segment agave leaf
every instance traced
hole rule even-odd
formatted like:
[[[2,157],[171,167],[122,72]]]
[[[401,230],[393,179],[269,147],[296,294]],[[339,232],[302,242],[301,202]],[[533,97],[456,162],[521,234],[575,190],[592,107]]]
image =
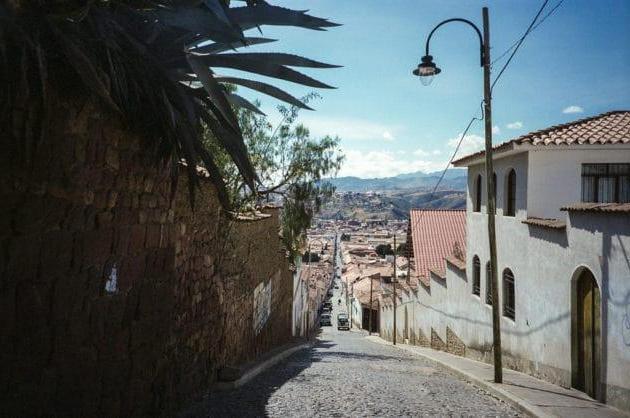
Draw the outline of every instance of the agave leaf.
[[[238,54],[215,54],[211,55],[197,56],[199,60],[212,67],[226,67],[259,74],[271,77],[285,80],[304,85],[317,88],[335,88],[287,67],[270,62],[244,58],[238,56]]]
[[[259,108],[250,102],[246,99],[239,95],[234,93],[228,93],[227,97],[230,103],[235,106],[248,110],[260,115],[267,116]]]
[[[224,181],[220,171],[209,152],[201,144],[197,143],[197,151],[208,173],[210,179],[215,186],[219,200],[223,207],[229,209],[231,205],[228,192]]]
[[[198,114],[212,132],[216,138],[230,156],[236,165],[248,186],[253,190],[255,190],[254,182],[257,176],[249,158],[247,149],[241,135],[234,133],[224,128],[218,120],[213,117],[200,105],[198,105],[199,109]],[[205,102],[211,109],[213,104]]]
[[[242,39],[243,35],[241,30],[225,23],[208,10],[201,8],[187,8],[181,7],[173,10],[161,9],[153,12],[158,18],[162,22],[167,25],[185,30],[193,35],[200,35],[211,39],[217,42],[234,42]]]
[[[56,25],[51,22],[49,26],[51,30],[59,42],[62,51],[74,69],[85,85],[104,101],[108,106],[117,112],[121,113],[120,109],[113,100],[110,94],[110,91],[103,79],[107,77],[98,68],[93,65],[94,60],[84,54],[80,47],[73,42],[70,37],[66,36]]]
[[[203,2],[208,9],[220,20],[226,24],[232,26],[234,22],[230,21],[230,20],[225,11],[226,7],[224,2],[220,0],[204,0]]]
[[[246,30],[263,25],[291,26],[302,27],[315,30],[325,30],[322,28],[340,26],[340,25],[321,18],[315,17],[302,12],[271,5],[265,3],[253,6],[230,8],[228,13],[232,21],[236,22],[240,26],[242,30]]]
[[[274,64],[281,65],[298,67],[321,68],[338,68],[341,66],[324,63],[296,55],[284,53],[231,53],[229,54],[220,54],[219,57],[234,57],[259,61],[263,61]]]
[[[246,46],[269,43],[278,41],[275,39],[264,38],[258,37],[245,37],[242,41],[240,40],[235,42],[227,43],[214,43],[197,47],[191,50],[191,52],[198,53],[218,53],[230,50],[234,50],[241,47]]]
[[[236,132],[240,132],[237,119],[232,110],[226,97],[224,88],[213,78],[211,70],[196,56],[188,54],[187,59],[192,69],[196,74],[199,80],[202,84],[219,112],[219,113],[232,128]]]
[[[298,99],[282,90],[274,86],[262,82],[234,77],[215,77],[215,81],[227,83],[237,84],[260,92],[302,109],[314,110]]]

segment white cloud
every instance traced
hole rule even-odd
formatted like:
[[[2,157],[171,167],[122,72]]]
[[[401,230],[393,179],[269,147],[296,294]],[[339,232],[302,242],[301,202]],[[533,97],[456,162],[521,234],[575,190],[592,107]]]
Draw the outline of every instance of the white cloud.
[[[523,123],[520,121],[516,121],[506,125],[507,128],[513,130],[520,129],[523,127]]]
[[[431,172],[444,169],[444,162],[429,161],[416,158],[410,152],[403,155],[396,152],[387,150],[369,151],[362,151],[347,149],[343,150],[346,158],[340,171],[339,176],[355,176],[365,178],[389,177],[405,173],[410,173],[418,171]]]
[[[581,107],[576,105],[572,105],[563,109],[562,113],[566,114],[583,113],[584,111],[585,110]]]
[[[384,131],[382,135],[383,139],[385,139],[387,141],[393,141],[394,139],[393,135],[388,131]]]
[[[435,149],[437,150],[433,150],[432,153],[434,155],[441,155],[442,151]]]
[[[426,157],[426,156],[430,155],[430,153],[424,150],[419,148],[420,149],[415,150],[413,153],[414,156],[422,157]]]
[[[356,140],[393,141],[398,133],[401,129],[399,126],[385,124],[361,119],[332,117],[317,115],[307,115],[303,113],[298,121],[308,128],[313,136],[320,137],[327,135],[337,135],[343,140]]]
[[[469,134],[464,137],[455,158],[460,158],[467,155],[477,152],[484,148],[485,141],[484,137],[477,135],[473,134]],[[456,147],[462,135],[456,137],[448,140],[449,147],[454,148]]]
[[[501,131],[499,126],[496,125],[492,127],[492,133],[495,134],[500,134]]]

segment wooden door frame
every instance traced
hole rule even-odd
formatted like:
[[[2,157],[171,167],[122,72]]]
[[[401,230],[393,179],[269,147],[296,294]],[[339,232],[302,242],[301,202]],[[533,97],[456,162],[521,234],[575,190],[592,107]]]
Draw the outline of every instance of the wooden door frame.
[[[592,277],[599,296],[599,310],[598,314],[599,326],[600,331],[599,336],[595,341],[597,354],[594,354],[595,368],[594,372],[595,376],[595,399],[602,401],[601,397],[603,392],[601,379],[602,341],[602,334],[607,331],[603,328],[602,319],[602,312],[604,300],[602,298],[601,287],[593,270],[586,266],[582,265],[575,269],[571,281],[571,386],[576,389],[579,385],[578,378],[579,356],[578,349],[579,345],[578,340],[578,326],[579,322],[578,315],[578,284],[583,275],[589,273]]]

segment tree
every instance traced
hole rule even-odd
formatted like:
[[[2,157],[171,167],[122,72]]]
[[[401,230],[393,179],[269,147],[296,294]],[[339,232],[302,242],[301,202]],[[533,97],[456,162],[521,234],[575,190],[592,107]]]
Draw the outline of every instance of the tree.
[[[391,244],[379,244],[376,248],[375,250],[378,255],[382,258],[384,258],[388,255],[393,255],[394,253]]]
[[[205,166],[224,206],[229,206],[229,197],[214,154],[202,143],[204,127],[214,133],[220,148],[229,156],[249,190],[257,189],[258,178],[243,139],[243,132],[232,106],[253,110],[252,103],[225,88],[226,83],[236,84],[266,94],[300,108],[309,108],[306,104],[276,87],[262,82],[234,77],[218,77],[215,68],[231,68],[319,88],[331,87],[288,67],[330,68],[334,66],[291,54],[275,53],[247,53],[235,52],[240,47],[273,42],[271,38],[245,36],[245,31],[267,25],[292,26],[318,30],[338,25],[306,13],[270,5],[263,0],[248,0],[245,7],[230,7],[228,0],[181,1],[167,0],[139,0],[61,0],[53,2],[15,0],[0,5],[0,131],[13,134],[9,142],[21,141],[25,146],[37,143],[37,137],[46,134],[47,93],[51,86],[68,94],[90,94],[98,97],[109,110],[121,116],[132,130],[146,136],[147,151],[175,166],[185,160],[190,181],[191,203],[198,182],[197,165]]]
[[[396,253],[397,255],[407,257],[407,243],[403,242],[404,243],[399,244],[396,250]]]
[[[350,241],[351,237],[351,235],[346,233],[342,233],[340,240],[343,241]]]
[[[310,227],[313,215],[319,211],[322,203],[329,199],[334,191],[334,187],[322,179],[336,174],[345,158],[338,147],[339,138],[328,136],[321,138],[312,138],[307,127],[298,122],[300,107],[279,105],[278,110],[282,118],[279,124],[274,127],[265,115],[258,110],[259,103],[254,102],[255,109],[239,109],[237,113],[246,146],[259,181],[258,187],[253,192],[247,188],[243,178],[235,173],[234,163],[219,147],[216,138],[210,131],[206,132],[206,147],[213,149],[221,162],[220,170],[227,183],[232,206],[243,212],[267,202],[276,202],[282,205],[282,235],[285,246],[292,255],[296,255],[303,242],[305,231]],[[306,104],[319,96],[315,93],[311,93],[300,100]]]

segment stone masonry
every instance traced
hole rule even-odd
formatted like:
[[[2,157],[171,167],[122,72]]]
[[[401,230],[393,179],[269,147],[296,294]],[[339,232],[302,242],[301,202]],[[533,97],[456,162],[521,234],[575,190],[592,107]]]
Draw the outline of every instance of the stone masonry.
[[[234,220],[219,207],[213,188],[205,178],[196,194],[195,211],[190,208],[186,175],[180,175],[176,185],[171,182],[169,163],[158,164],[146,145],[92,100],[54,97],[46,137],[37,143],[27,143],[20,134],[1,132],[0,179],[0,351],[0,410],[11,416],[168,416],[191,399],[205,394],[221,367],[243,363],[291,339],[291,273],[278,237],[279,225],[277,209],[267,209],[267,216],[248,221]],[[267,288],[265,309],[254,312],[254,288]],[[262,312],[259,329],[254,329],[253,318]]]

